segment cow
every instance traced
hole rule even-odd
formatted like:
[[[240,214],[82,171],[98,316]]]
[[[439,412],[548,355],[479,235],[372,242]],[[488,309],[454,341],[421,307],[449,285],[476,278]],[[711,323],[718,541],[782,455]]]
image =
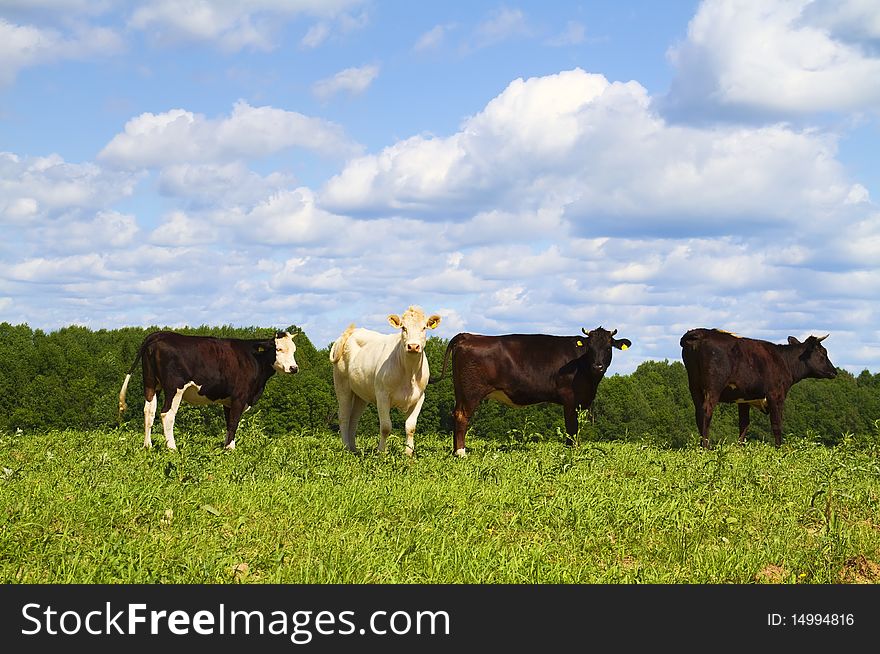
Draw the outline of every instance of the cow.
[[[125,398],[130,378],[140,359],[143,365],[144,409],[144,448],[152,447],[151,432],[157,406],[157,393],[160,389],[164,395],[161,416],[166,446],[172,450],[177,449],[173,431],[175,417],[182,399],[194,405],[219,404],[224,407],[227,431],[225,445],[226,450],[235,450],[235,435],[242,413],[255,404],[262,394],[267,382],[276,372],[296,373],[294,334],[278,331],[273,338],[256,340],[187,335],[169,331],[157,331],[146,336],[126,377],[119,395],[119,417],[126,408]]]
[[[792,336],[788,336],[788,344],[776,344],[762,340],[748,338],[722,330],[700,328],[688,331],[681,337],[682,357],[687,373],[690,393],[695,407],[696,424],[701,436],[701,446],[709,448],[709,430],[712,414],[718,402],[738,404],[739,418],[739,442],[744,442],[749,423],[749,408],[754,407],[769,415],[776,448],[781,445],[784,401],[791,385],[805,378],[831,379],[838,374],[821,342],[828,336],[810,336],[803,342]]]
[[[399,408],[405,415],[406,444],[405,453],[410,456],[414,453],[414,433],[429,376],[429,367],[425,352],[427,329],[435,329],[442,319],[436,314],[426,317],[422,309],[411,305],[401,316],[394,314],[388,316],[388,321],[399,333],[386,334],[350,325],[332,345],[329,356],[333,369],[333,381],[338,403],[339,426],[344,446],[351,451],[356,451],[355,438],[358,422],[368,402],[376,406],[380,424],[378,451],[383,452],[392,427],[390,412],[391,407]]]
[[[448,359],[451,355],[455,401],[453,453],[458,457],[466,456],[465,437],[470,417],[485,397],[516,407],[548,402],[562,405],[568,445],[574,444],[578,428],[578,410],[589,409],[595,397],[598,386],[612,360],[612,348],[626,350],[633,344],[627,339],[614,339],[618,330],[608,331],[600,326],[589,332],[582,328],[583,336],[559,336],[539,334],[514,334],[491,336],[460,332],[448,342],[440,376],[430,381],[439,382],[445,374]]]

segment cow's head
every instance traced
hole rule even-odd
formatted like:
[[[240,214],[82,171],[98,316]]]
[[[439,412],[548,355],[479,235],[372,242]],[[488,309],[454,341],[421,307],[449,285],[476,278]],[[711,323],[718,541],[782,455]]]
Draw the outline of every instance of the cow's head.
[[[837,376],[837,370],[830,360],[827,351],[821,343],[829,334],[820,337],[810,336],[802,343],[796,338],[792,336],[788,337],[789,344],[802,347],[803,349],[798,358],[805,366],[807,371],[806,377],[821,378],[833,378]]]
[[[291,335],[287,332],[278,331],[275,335],[274,341],[275,347],[275,359],[273,365],[276,371],[284,373],[295,373],[299,370],[294,355],[296,348],[293,339],[296,334]]]
[[[435,329],[441,320],[440,316],[435,314],[427,318],[422,310],[418,307],[410,306],[402,316],[392,314],[388,316],[388,321],[391,326],[401,330],[401,338],[404,349],[407,354],[421,354],[424,350],[426,342],[426,328]]]
[[[582,328],[585,338],[577,340],[586,348],[586,352],[581,355],[589,373],[600,376],[604,375],[612,360],[612,348],[626,350],[633,344],[627,339],[615,339],[616,329],[610,332],[601,326],[589,332]]]

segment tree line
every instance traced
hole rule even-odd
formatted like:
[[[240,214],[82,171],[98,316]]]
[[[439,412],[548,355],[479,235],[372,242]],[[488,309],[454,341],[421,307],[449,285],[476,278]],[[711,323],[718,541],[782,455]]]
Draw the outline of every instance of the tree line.
[[[50,332],[5,322],[0,323],[0,431],[25,433],[55,429],[95,429],[118,427],[118,392],[129,369],[145,336],[159,327],[92,330],[76,325]],[[698,444],[693,404],[688,391],[686,370],[680,361],[652,360],[641,363],[633,373],[605,375],[591,411],[583,413],[580,440],[603,441],[616,440],[643,441],[664,447],[681,448]],[[808,438],[831,446],[847,439],[877,443],[880,439],[880,375],[865,370],[856,376],[841,369],[835,380],[803,380],[792,387],[786,402],[783,429],[786,438]],[[338,432],[337,409],[327,345],[319,349],[303,333],[296,338],[299,374],[274,376],[267,385],[264,396],[242,419],[268,436],[279,437],[306,431]],[[516,409],[488,400],[480,405],[470,424],[470,438],[500,439],[516,443],[564,437],[561,406],[548,404]],[[443,380],[428,387],[416,432],[449,433],[451,442],[454,397],[449,367]],[[184,435],[197,429],[220,437],[226,431],[220,407],[184,405],[176,418],[177,434]],[[132,376],[121,426],[140,435],[143,424],[143,390],[139,363]],[[182,333],[240,338],[271,338],[275,328],[206,326],[174,329]],[[735,440],[738,434],[736,405],[718,405],[712,423],[712,440]],[[431,336],[425,349],[433,375],[439,374],[448,340]],[[369,406],[360,423],[357,437],[374,439],[379,432],[375,407]],[[755,411],[748,437],[773,442],[767,417]],[[392,411],[395,435],[403,435],[403,415]],[[296,325],[289,325],[289,332],[300,331]],[[161,434],[158,422],[153,433]]]

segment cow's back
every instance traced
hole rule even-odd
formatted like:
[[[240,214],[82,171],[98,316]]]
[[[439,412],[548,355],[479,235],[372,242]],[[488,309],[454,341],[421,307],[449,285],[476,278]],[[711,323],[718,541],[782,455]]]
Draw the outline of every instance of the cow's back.
[[[737,389],[737,395],[749,397],[764,397],[767,386],[785,382],[789,376],[787,368],[775,345],[767,341],[743,337],[722,330],[712,329],[695,329],[687,332],[681,339],[682,357],[692,387],[696,385],[702,388],[722,388],[730,384]]]
[[[470,376],[474,382],[510,393],[539,396],[552,395],[560,375],[562,366],[573,357],[567,351],[571,349],[571,337],[536,334],[511,334],[495,336],[461,333],[453,351],[453,368],[455,376],[464,382]]]
[[[387,374],[388,366],[400,342],[400,337],[396,334],[384,334],[363,328],[356,328],[347,333],[343,342],[342,338],[333,346],[337,349],[333,353],[334,375],[340,375],[346,378],[351,388],[357,395],[370,402],[375,402],[377,379],[383,373]]]
[[[158,376],[173,384],[193,382],[202,387],[201,393],[205,395],[228,395],[230,381],[238,378],[247,373],[254,377],[257,365],[246,354],[239,340],[181,334],[174,332],[156,332],[148,337],[145,343],[144,357],[148,360]]]

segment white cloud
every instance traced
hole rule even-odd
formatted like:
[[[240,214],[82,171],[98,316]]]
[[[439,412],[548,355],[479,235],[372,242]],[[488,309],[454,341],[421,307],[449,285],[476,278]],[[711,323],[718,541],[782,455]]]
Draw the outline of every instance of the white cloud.
[[[123,50],[123,42],[117,33],[110,29],[101,27],[81,27],[66,35],[54,29],[39,28],[29,25],[16,25],[0,17],[0,86],[12,83],[23,68],[70,59],[78,60],[118,53]]]
[[[880,5],[854,0],[831,3],[806,0],[776,0],[758,3],[747,0],[704,0],[688,27],[688,36],[683,42],[669,49],[668,56],[679,73],[666,102],[671,112],[706,112],[709,107],[725,107],[732,111],[785,115],[825,111],[854,111],[880,108],[880,56],[871,43],[880,33]]]
[[[293,185],[295,179],[290,175],[276,172],[261,176],[250,170],[240,160],[235,162],[215,164],[211,163],[199,164],[180,163],[170,165],[162,169],[158,177],[158,187],[161,194],[187,200],[201,206],[219,205],[252,205],[275,192]]]
[[[438,24],[426,32],[421,35],[413,47],[414,51],[423,51],[438,48],[445,40],[448,33],[455,28],[455,24]]]
[[[91,252],[98,249],[107,250],[127,247],[135,243],[135,238],[140,231],[135,216],[114,211],[103,210],[96,213],[94,217],[83,220],[65,220],[49,223],[36,229],[34,233],[43,245],[42,249],[57,252],[71,253]]]
[[[366,65],[359,67],[351,67],[343,70],[328,78],[320,80],[311,87],[315,96],[324,101],[339,93],[347,93],[351,95],[359,95],[367,89],[379,74],[379,67],[375,65]]]
[[[810,216],[818,218],[861,195],[860,187],[849,182],[836,156],[836,143],[832,135],[810,130],[796,131],[782,124],[759,128],[722,127],[701,128],[670,125],[654,112],[646,90],[635,82],[610,83],[603,77],[577,69],[543,77],[514,81],[479,113],[465,121],[460,131],[448,137],[415,136],[387,147],[379,153],[355,158],[321,190],[320,202],[332,211],[368,215],[403,212],[446,220],[467,218],[481,212],[523,210],[564,216],[578,232],[599,235],[612,234],[679,233],[750,234],[793,226]]]
[[[326,41],[331,32],[331,29],[328,23],[321,22],[312,26],[303,37],[300,43],[303,48],[314,48],[319,46]]]
[[[152,0],[138,6],[132,14],[129,23],[132,28],[147,31],[158,43],[200,41],[211,42],[228,51],[236,51],[246,48],[261,50],[269,50],[275,47],[276,32],[282,23],[301,15],[325,18],[333,18],[348,9],[362,4],[363,0],[260,0],[256,1],[234,0],[219,2],[208,2],[204,0]]]
[[[13,153],[0,152],[0,223],[16,225],[34,224],[38,219],[55,218],[62,214],[102,208],[115,201],[131,195],[140,177],[127,172],[109,171],[93,163],[78,164],[65,162],[59,155],[55,154],[44,157],[21,157]]]
[[[556,47],[560,47],[572,45],[576,45],[582,43],[586,40],[586,30],[584,25],[577,21],[569,20],[566,25],[563,31],[547,40],[547,44]]]
[[[144,113],[128,121],[123,132],[115,136],[98,155],[99,160],[122,167],[155,167],[186,162],[211,162],[260,157],[294,147],[306,148],[324,155],[344,156],[356,151],[357,147],[347,139],[339,126],[324,120],[267,106],[254,107],[243,101],[237,101],[229,118],[212,119],[181,109],[176,109],[160,114]]]
[[[531,32],[524,13],[519,9],[504,7],[491,11],[490,16],[475,29],[471,44],[475,48],[481,48],[491,46],[512,38],[529,36]]]

